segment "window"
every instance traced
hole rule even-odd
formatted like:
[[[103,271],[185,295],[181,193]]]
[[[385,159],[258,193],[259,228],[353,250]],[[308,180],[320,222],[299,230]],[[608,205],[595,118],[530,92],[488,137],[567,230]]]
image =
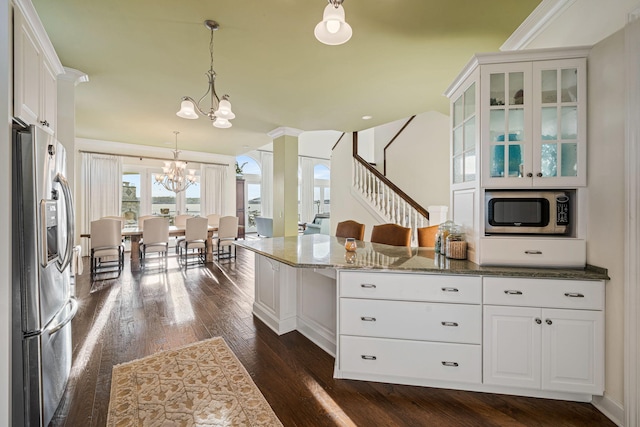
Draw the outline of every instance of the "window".
[[[330,170],[325,164],[316,164],[314,167],[314,206],[316,213],[330,213]]]
[[[242,168],[242,178],[244,179],[245,191],[244,203],[245,209],[245,232],[253,232],[257,231],[255,223],[255,216],[260,216],[262,212],[261,191],[261,168],[257,161],[251,157],[243,155],[236,157],[236,163]]]
[[[140,216],[140,173],[130,172],[125,172],[123,175],[122,204],[121,213],[125,220],[125,226],[136,226],[138,217]]]
[[[201,216],[201,198],[200,175],[197,176],[197,181],[190,186],[185,192],[186,199],[185,201],[186,207],[185,211],[187,215]]]
[[[172,217],[176,215],[176,193],[173,192],[166,189],[162,186],[155,183],[155,178],[152,173],[149,178],[151,181],[151,214],[158,215],[168,216]]]

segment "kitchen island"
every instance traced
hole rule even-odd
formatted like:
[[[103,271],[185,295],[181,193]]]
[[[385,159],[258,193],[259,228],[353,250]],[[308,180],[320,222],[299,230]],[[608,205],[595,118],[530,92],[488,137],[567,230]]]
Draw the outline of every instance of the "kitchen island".
[[[240,246],[255,252],[255,289],[254,314],[279,335],[296,329],[336,358],[334,377],[583,401],[604,393],[604,282],[609,279],[605,270],[594,267],[583,269],[558,269],[479,266],[468,261],[447,259],[429,249],[397,247],[360,241],[355,253],[345,252],[343,238],[316,234],[236,242]]]

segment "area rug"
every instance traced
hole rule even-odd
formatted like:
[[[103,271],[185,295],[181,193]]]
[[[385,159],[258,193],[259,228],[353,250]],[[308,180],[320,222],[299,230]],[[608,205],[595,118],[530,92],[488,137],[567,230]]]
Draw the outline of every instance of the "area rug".
[[[164,351],[142,359],[115,366],[112,373],[111,395],[107,423],[107,427],[142,426],[283,426],[247,372],[222,338],[214,338],[173,350]]]

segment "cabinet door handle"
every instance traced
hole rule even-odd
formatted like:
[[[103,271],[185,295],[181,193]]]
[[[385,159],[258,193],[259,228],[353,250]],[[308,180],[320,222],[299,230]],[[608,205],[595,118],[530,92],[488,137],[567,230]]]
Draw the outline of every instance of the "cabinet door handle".
[[[460,291],[456,288],[450,287],[443,287],[440,289],[444,292],[458,292]]]
[[[553,323],[551,319],[546,319],[545,321],[548,325],[552,325],[552,323]]]
[[[364,316],[360,318],[362,319],[360,320],[364,321],[375,322],[376,320],[376,318],[374,317],[368,317]]]
[[[536,324],[540,325],[542,322],[543,321],[539,318],[536,318],[534,319]]]
[[[523,295],[522,291],[514,290],[505,290],[504,293],[508,295]]]
[[[578,293],[567,292],[567,293],[563,294],[567,297],[582,298],[584,298],[584,294]]]
[[[460,325],[456,322],[450,322],[444,321],[440,323],[444,326],[457,327]]]
[[[524,252],[525,254],[542,255],[542,251],[536,250],[525,250]]]
[[[375,289],[376,287],[376,285],[374,284],[360,284],[361,288],[371,288]]]
[[[525,175],[530,178],[533,177],[533,174],[530,172]]]
[[[535,175],[538,177],[542,177],[544,175],[540,172],[539,172]]]
[[[372,355],[361,355],[361,358],[364,360],[377,360],[377,357]]]
[[[443,361],[441,362],[443,366],[452,367],[457,367],[460,365],[456,362]]]

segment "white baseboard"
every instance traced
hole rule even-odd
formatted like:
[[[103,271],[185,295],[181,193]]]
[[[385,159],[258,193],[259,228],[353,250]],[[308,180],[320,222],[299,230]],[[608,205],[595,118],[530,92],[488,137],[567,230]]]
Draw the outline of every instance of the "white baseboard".
[[[591,403],[601,412],[606,416],[619,427],[624,427],[625,412],[623,407],[620,403],[616,402],[604,395],[605,396],[594,396]]]

